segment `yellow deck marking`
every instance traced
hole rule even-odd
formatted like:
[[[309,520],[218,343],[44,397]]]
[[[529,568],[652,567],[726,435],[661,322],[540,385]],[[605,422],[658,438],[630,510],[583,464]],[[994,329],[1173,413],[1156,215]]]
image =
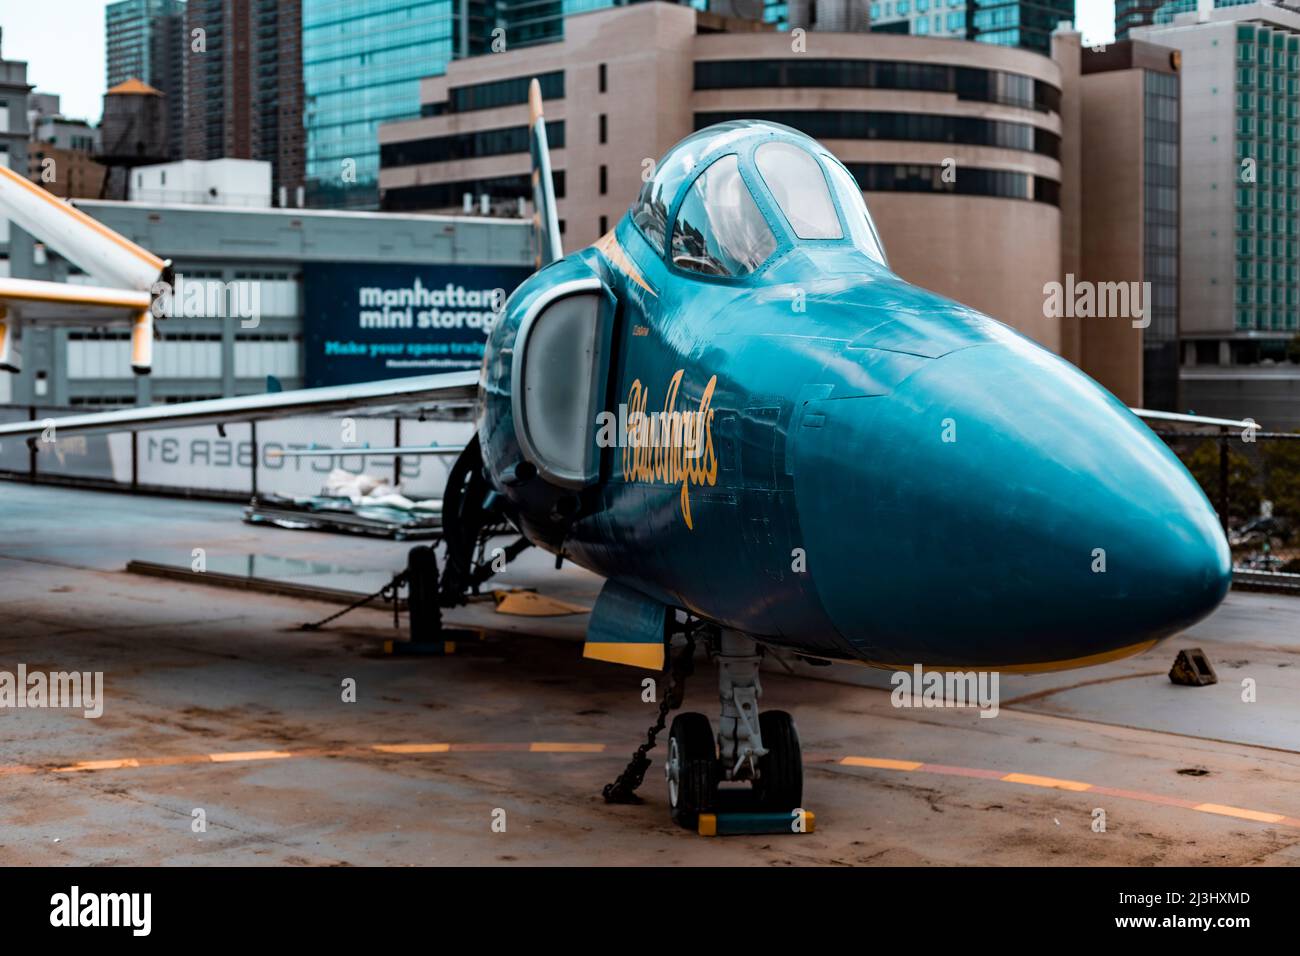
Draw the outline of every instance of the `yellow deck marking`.
[[[1000,778],[1003,782],[1018,783],[1033,786],[1082,792],[1092,789],[1092,784],[1041,776],[1016,773],[1010,773]]]
[[[287,751],[250,751],[248,752],[214,753],[206,755],[214,763],[281,759],[294,757],[294,753]]]
[[[55,773],[119,769],[140,767],[139,761],[132,759],[109,759],[111,760],[87,761],[82,761],[69,766],[54,768]]]
[[[1287,819],[1284,815],[1250,810],[1241,808],[1210,803],[1202,803],[1193,808],[1198,811],[1267,823],[1280,823]]]
[[[850,756],[842,759],[840,763],[847,766],[857,766],[906,771],[916,770],[924,765],[920,762],[899,760],[884,758],[856,757]]]
[[[0,765],[0,776],[48,773],[84,773],[208,763],[234,763],[298,758],[340,757],[359,758],[380,755],[416,756],[425,754],[476,753],[602,754],[609,751],[607,744],[586,742],[536,742],[528,743],[418,743],[365,744],[334,748],[300,748],[292,751],[271,750],[77,761],[64,766]],[[1300,829],[1300,817],[1207,802],[1197,803],[1187,799],[1137,791],[1131,791],[1079,781],[1016,772],[1004,773],[989,769],[962,767],[885,757],[809,755],[810,762],[871,769],[965,777],[1080,793],[1088,792],[1170,808]]]
[[[995,771],[885,758],[850,756],[837,759],[831,758],[831,762],[843,766],[852,766],[901,771],[964,776],[1073,792],[1094,792],[1163,807],[1171,807],[1300,829],[1300,818],[1274,813],[1211,803],[1194,803],[1189,800],[1136,791],[1118,791],[1114,788],[1078,781],[1021,773],[999,774]]]

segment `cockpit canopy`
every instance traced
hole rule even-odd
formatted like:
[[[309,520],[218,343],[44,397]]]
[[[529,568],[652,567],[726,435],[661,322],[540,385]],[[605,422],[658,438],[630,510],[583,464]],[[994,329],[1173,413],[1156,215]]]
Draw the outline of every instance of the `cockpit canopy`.
[[[681,270],[704,275],[736,278],[760,269],[781,245],[850,244],[878,263],[887,266],[883,248],[860,191],[852,175],[817,142],[791,128],[772,123],[739,120],[713,126],[685,138],[660,161],[653,178],[645,184],[632,210],[632,220],[654,249]]]

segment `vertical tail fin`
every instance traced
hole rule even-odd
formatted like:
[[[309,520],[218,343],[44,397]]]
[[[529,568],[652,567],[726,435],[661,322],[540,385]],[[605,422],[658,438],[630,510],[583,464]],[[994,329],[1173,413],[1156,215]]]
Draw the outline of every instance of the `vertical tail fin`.
[[[532,180],[534,200],[534,211],[533,222],[537,253],[536,266],[540,268],[563,256],[545,122],[543,115],[541,91],[539,81],[534,77],[529,86],[530,127],[530,146],[532,158]]]

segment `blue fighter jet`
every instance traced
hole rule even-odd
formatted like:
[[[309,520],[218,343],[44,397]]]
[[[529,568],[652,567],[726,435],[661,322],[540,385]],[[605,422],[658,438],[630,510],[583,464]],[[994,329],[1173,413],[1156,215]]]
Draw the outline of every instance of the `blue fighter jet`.
[[[666,766],[673,817],[686,824],[713,805],[721,781],[751,782],[760,807],[785,812],[803,800],[798,734],[790,714],[759,710],[762,649],[779,648],[812,662],[848,662],[901,669],[1036,671],[1091,665],[1142,652],[1214,611],[1230,586],[1230,552],[1215,512],[1186,468],[1137,416],[1081,371],[996,320],[904,281],[892,271],[857,182],[829,150],[794,129],[767,122],[733,121],[693,133],[663,156],[623,220],[592,246],[563,256],[537,82],[531,94],[538,269],[507,300],[487,343],[479,376],[456,373],[57,419],[58,435],[264,418],[309,412],[440,411],[473,404],[477,436],[458,455],[444,499],[445,565],[427,567],[446,607],[491,573],[475,560],[486,535],[510,526],[521,538],[509,556],[532,544],[605,577],[584,646],[586,657],[662,671],[697,640],[709,643],[719,662],[721,714],[716,730],[702,713],[679,713],[670,729]],[[0,426],[0,435],[38,436],[40,422]],[[446,454],[447,448],[404,448],[402,454]]]

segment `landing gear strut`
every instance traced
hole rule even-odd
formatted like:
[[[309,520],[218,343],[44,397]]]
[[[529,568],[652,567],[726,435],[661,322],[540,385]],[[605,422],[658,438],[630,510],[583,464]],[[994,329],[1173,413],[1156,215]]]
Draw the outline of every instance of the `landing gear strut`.
[[[793,718],[783,711],[759,712],[761,650],[755,641],[736,631],[722,631],[708,623],[688,620],[682,630],[687,644],[673,648],[670,658],[671,684],[660,705],[659,719],[623,774],[603,791],[607,803],[639,803],[635,792],[651,762],[646,755],[666,721],[668,712],[681,704],[697,638],[715,649],[719,675],[720,718],[716,738],[706,715],[690,712],[678,714],[671,723],[664,767],[672,821],[691,830],[701,826],[702,818],[734,810],[733,816],[750,818],[747,826],[764,817],[747,832],[767,832],[788,827],[791,812],[801,807],[803,782],[800,744]],[[750,783],[750,790],[720,786]]]
[[[445,546],[444,566],[440,574],[435,547],[419,546],[409,552],[406,576],[409,592],[410,642],[387,642],[386,649],[393,654],[438,655],[454,652],[457,640],[481,638],[481,632],[445,627],[441,609],[465,604],[483,582],[530,545],[523,537],[493,556],[486,555],[488,542],[510,528],[498,505],[498,501],[484,473],[479,442],[475,435],[452,466],[444,492],[442,514],[442,540]]]
[[[480,586],[531,545],[524,536],[505,547],[487,550],[491,541],[510,532],[511,525],[485,475],[477,436],[473,437],[456,460],[449,475],[443,501],[441,542],[445,545],[445,559],[440,572],[437,557],[437,541],[410,549],[406,570],[398,574],[380,590],[321,620],[301,627],[313,631],[378,598],[393,603],[394,627],[398,627],[398,590],[407,586],[410,641],[385,641],[385,653],[401,655],[438,656],[454,652],[457,640],[480,639],[481,631],[447,628],[442,621],[442,609],[466,604],[479,590]]]
[[[719,783],[749,783],[752,787],[751,800],[741,802],[746,810],[784,814],[799,808],[802,798],[802,764],[799,738],[791,715],[782,711],[759,712],[758,702],[762,692],[759,671],[761,652],[755,641],[738,632],[723,630],[717,639],[720,712],[716,747],[707,716],[687,712],[675,718],[670,735],[670,754],[665,766],[673,821],[694,829],[701,814],[711,813],[726,801],[720,799]]]

